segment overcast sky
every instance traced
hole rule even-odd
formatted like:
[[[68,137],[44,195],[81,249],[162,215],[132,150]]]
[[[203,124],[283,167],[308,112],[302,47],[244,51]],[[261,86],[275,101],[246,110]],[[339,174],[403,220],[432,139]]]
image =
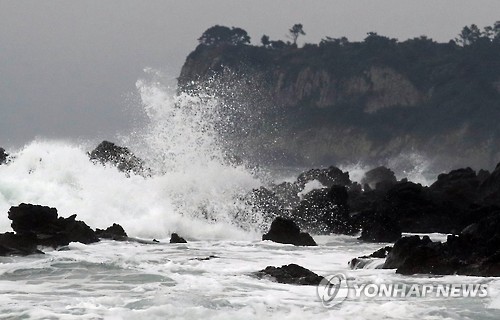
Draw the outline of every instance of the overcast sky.
[[[454,38],[464,25],[477,24],[482,28],[500,19],[500,0],[310,0],[306,1],[276,0],[239,1],[235,0],[187,0],[169,1],[142,0],[44,1],[0,0],[0,146],[19,146],[37,137],[102,140],[113,139],[118,132],[127,133],[134,121],[133,103],[128,97],[134,93],[136,80],[144,76],[143,68],[150,67],[160,70],[171,79],[177,77],[187,54],[197,45],[197,39],[205,29],[216,24],[241,27],[247,31],[256,44],[264,33],[275,39],[284,39],[288,29],[295,23],[302,23],[307,34],[302,39],[307,42],[316,43],[326,36],[337,37],[346,36],[351,40],[362,40],[369,31],[403,40],[425,34],[438,41],[447,41]]]

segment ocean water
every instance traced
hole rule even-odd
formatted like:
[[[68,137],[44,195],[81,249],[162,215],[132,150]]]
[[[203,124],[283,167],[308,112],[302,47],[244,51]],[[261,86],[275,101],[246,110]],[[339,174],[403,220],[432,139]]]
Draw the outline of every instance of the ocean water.
[[[131,237],[161,240],[158,244],[104,241],[90,245],[74,243],[59,250],[43,248],[46,254],[23,257],[0,257],[0,319],[318,319],[498,319],[500,315],[500,283],[499,279],[456,276],[434,277],[397,275],[394,271],[372,268],[350,270],[347,263],[353,258],[370,253],[387,244],[367,244],[349,236],[316,236],[319,247],[299,247],[260,241],[260,237],[269,225],[257,210],[246,203],[244,195],[269,180],[265,173],[245,163],[234,163],[223,146],[227,142],[218,134],[227,119],[227,107],[210,94],[174,95],[153,78],[137,83],[144,111],[149,120],[147,125],[120,139],[145,161],[152,173],[148,177],[132,174],[128,176],[113,167],[91,163],[86,154],[94,145],[68,141],[36,140],[13,152],[10,163],[0,166],[0,232],[10,231],[10,221],[6,218],[8,209],[23,202],[56,207],[61,217],[73,214],[94,228],[105,228],[115,222],[121,224]],[[299,264],[323,276],[345,273],[350,281],[357,284],[384,283],[444,283],[487,284],[489,296],[482,298],[461,298],[349,299],[331,308],[324,307],[317,295],[315,287],[279,284],[266,279],[256,279],[252,273],[270,265],[279,266],[292,263]],[[188,244],[168,244],[171,232],[177,232],[188,240]],[[441,239],[445,235],[431,235]]]

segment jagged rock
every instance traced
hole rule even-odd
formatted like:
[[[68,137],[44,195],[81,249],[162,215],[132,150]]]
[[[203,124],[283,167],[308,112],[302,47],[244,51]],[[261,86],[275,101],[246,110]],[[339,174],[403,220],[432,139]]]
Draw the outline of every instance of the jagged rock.
[[[463,169],[459,169],[438,175],[438,179],[429,187],[429,191],[437,198],[442,200],[442,203],[453,208],[456,211],[466,211],[470,206],[472,204],[478,200],[478,189],[480,182],[474,170],[470,168],[465,168]]]
[[[500,163],[498,163],[494,171],[487,177],[480,184],[478,192],[479,192],[481,199],[485,204],[492,205],[496,205],[500,206]]]
[[[187,243],[187,242],[184,238],[180,237],[177,233],[172,233],[170,241],[170,243]]]
[[[349,172],[344,172],[338,168],[331,165],[328,169],[312,169],[300,174],[297,179],[297,182],[300,187],[303,188],[307,182],[317,180],[326,187],[330,188],[335,185],[342,186],[348,186],[352,183],[349,177]]]
[[[12,222],[11,226],[16,233],[20,235],[34,235],[36,238],[36,244],[46,246],[57,247],[67,245],[71,242],[80,242],[86,244],[93,243],[99,241],[93,230],[83,222],[75,220],[76,214],[66,218],[58,217],[57,209],[44,206],[27,204],[23,204],[11,207],[8,213],[8,217]]]
[[[280,243],[287,244],[292,244],[298,246],[315,246],[317,245],[313,238],[307,233],[301,232],[299,227],[290,219],[286,219],[281,217],[277,217],[272,223],[270,229],[268,233],[263,235],[262,240],[269,240]]]
[[[345,187],[335,185],[328,189],[320,189],[314,190],[308,193],[295,209],[291,212],[291,216],[302,228],[314,233],[323,234],[335,233],[344,234],[353,234],[359,231],[359,227],[350,219],[348,201],[348,194]]]
[[[257,272],[256,276],[260,278],[269,277],[273,278],[277,282],[285,284],[306,285],[319,285],[324,278],[309,270],[305,268],[295,264],[291,264],[287,265],[284,265],[280,267],[269,266],[264,269]]]
[[[117,241],[121,241],[128,240],[128,236],[127,234],[121,225],[114,223],[113,224],[113,225],[104,230],[102,229],[96,229],[95,233],[98,238],[103,239],[109,239]]]
[[[0,149],[0,165],[6,163],[7,161],[8,155],[5,151],[5,149],[1,148]]]
[[[103,141],[92,151],[89,154],[90,160],[99,162],[103,164],[109,163],[115,166],[121,171],[128,173],[132,172],[136,174],[144,175],[147,174],[147,170],[144,167],[144,161],[137,157],[127,148],[118,146],[111,142]]]
[[[361,184],[368,185],[371,189],[380,190],[386,190],[398,182],[393,171],[383,166],[381,166],[368,171],[367,171],[361,181]]]

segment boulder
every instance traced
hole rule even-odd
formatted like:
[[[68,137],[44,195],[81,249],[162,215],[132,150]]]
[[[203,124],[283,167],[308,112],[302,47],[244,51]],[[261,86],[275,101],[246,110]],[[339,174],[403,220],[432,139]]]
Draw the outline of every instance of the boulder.
[[[286,244],[292,244],[298,246],[315,246],[317,245],[313,238],[307,233],[301,232],[299,227],[295,224],[293,220],[280,217],[277,217],[272,223],[269,232],[263,235],[262,240],[270,240],[274,242]]]
[[[114,223],[113,225],[104,230],[100,229],[97,228],[95,232],[96,236],[101,239],[109,239],[117,241],[124,241],[129,239],[127,234],[121,225]]]
[[[256,276],[260,278],[271,278],[275,281],[279,283],[287,284],[304,285],[319,285],[321,281],[325,278],[303,267],[296,264],[291,264],[287,265],[284,265],[280,267],[269,266],[264,269],[257,272]]]
[[[136,174],[143,175],[147,175],[148,171],[144,166],[144,161],[136,156],[127,148],[118,146],[111,142],[107,141],[103,141],[92,151],[89,153],[89,157],[92,161],[97,162],[104,164],[108,163],[114,165],[121,171],[128,173],[132,172]]]
[[[170,243],[187,243],[187,242],[184,238],[180,237],[177,233],[172,233],[170,240]]]

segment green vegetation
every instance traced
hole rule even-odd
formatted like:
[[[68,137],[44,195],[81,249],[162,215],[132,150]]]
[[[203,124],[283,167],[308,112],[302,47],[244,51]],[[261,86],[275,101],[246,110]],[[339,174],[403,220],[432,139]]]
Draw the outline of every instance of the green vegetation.
[[[266,34],[261,37],[261,45],[249,45],[250,38],[243,29],[216,26],[205,31],[200,39],[200,45],[188,57],[179,79],[180,86],[229,69],[247,79],[258,76],[260,90],[267,91],[269,100],[282,107],[279,116],[289,136],[322,129],[329,131],[346,128],[359,130],[376,145],[388,144],[399,136],[407,136],[424,146],[438,136],[454,139],[450,146],[452,150],[458,143],[463,147],[500,143],[500,49],[500,21],[481,30],[475,25],[464,27],[455,40],[440,44],[426,36],[400,41],[370,32],[362,42],[350,42],[346,37],[336,38],[326,37],[318,44],[306,44],[300,48],[296,45],[298,37],[305,34],[302,24],[295,24],[289,31],[292,42],[273,41]],[[368,113],[368,107],[374,104],[378,106]],[[491,151],[493,158],[497,151]]]

